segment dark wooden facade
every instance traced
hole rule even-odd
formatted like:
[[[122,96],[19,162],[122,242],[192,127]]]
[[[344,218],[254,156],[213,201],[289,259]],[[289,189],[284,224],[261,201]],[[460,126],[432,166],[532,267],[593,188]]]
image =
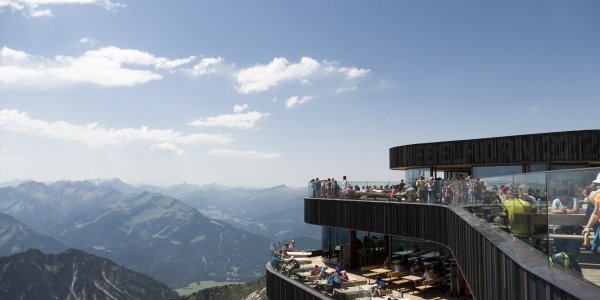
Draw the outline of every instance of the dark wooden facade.
[[[293,280],[273,269],[269,263],[266,264],[266,288],[267,298],[270,300],[330,300],[331,298],[325,296],[312,289],[305,286],[301,283]]]
[[[439,170],[450,169],[454,166],[499,165],[549,163],[596,164],[600,163],[600,130],[558,132],[465,140],[418,144],[393,147],[389,150],[390,164],[391,169],[429,168],[434,167]]]
[[[387,234],[397,236],[421,239],[439,243],[448,247],[456,259],[476,299],[494,300],[549,299],[599,299],[600,289],[591,284],[567,274],[548,265],[548,258],[542,253],[514,241],[512,236],[499,231],[461,208],[417,203],[395,203],[361,200],[341,200],[305,198],[305,222],[310,224]]]

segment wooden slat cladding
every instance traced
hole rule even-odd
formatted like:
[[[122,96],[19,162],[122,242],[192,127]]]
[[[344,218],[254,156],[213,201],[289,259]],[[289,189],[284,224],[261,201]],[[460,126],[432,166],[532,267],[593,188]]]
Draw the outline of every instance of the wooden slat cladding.
[[[586,282],[548,266],[548,258],[542,253],[515,242],[511,236],[499,231],[460,207],[455,207],[414,203],[399,203],[376,201],[324,199],[305,198],[305,222],[310,224],[387,234],[396,236],[422,239],[442,244],[449,248],[456,259],[476,299],[504,300],[509,299],[519,300],[524,299],[598,299],[600,289]]]
[[[513,136],[431,143],[409,145],[394,147],[389,150],[390,169],[401,169],[423,167],[490,165],[501,165],[560,162],[569,163],[583,163],[600,161],[600,130],[586,130]]]
[[[272,269],[270,263],[267,263],[266,268],[266,288],[267,298],[270,300],[321,300],[319,299],[330,300],[330,298],[320,294],[316,291],[309,288],[295,281]]]

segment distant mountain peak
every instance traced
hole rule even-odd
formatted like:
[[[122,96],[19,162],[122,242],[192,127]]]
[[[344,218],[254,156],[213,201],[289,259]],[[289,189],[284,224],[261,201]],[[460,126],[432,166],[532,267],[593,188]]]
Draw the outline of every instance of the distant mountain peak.
[[[45,254],[38,250],[32,250],[6,257],[0,257],[0,283],[3,299],[98,299],[171,299],[176,294],[164,284],[157,281],[148,276],[128,270],[106,259],[92,255],[78,249],[69,249],[57,255]]]

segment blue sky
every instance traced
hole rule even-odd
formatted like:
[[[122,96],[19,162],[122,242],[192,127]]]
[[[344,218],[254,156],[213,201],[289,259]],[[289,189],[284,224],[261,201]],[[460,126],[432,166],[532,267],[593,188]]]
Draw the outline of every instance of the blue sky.
[[[303,185],[311,177],[348,177],[355,180],[399,180],[404,174],[388,170],[388,148],[404,144],[528,133],[598,128],[598,118],[592,114],[600,108],[600,1],[176,1],[50,0],[43,6],[32,0],[0,1],[0,182],[22,177],[40,180],[103,178],[118,177],[132,183],[175,184],[183,182],[204,184],[214,182],[238,186]]]

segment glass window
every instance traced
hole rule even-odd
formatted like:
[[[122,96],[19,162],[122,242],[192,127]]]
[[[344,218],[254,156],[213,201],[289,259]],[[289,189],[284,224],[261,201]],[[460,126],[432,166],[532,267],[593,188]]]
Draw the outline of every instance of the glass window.
[[[506,165],[502,166],[477,166],[473,167],[473,178],[481,178],[498,176],[516,174],[523,173],[523,169],[522,165]]]
[[[551,170],[560,170],[575,169],[584,168],[587,166],[585,165],[578,165],[572,164],[574,165],[564,164],[552,164],[551,166]]]
[[[545,164],[530,164],[529,167],[529,172],[538,172],[547,171],[547,165]]]
[[[406,170],[405,173],[405,182],[408,184],[413,184],[418,180],[420,176],[424,176],[425,178],[429,178],[430,170],[428,169],[412,169],[410,170]]]

